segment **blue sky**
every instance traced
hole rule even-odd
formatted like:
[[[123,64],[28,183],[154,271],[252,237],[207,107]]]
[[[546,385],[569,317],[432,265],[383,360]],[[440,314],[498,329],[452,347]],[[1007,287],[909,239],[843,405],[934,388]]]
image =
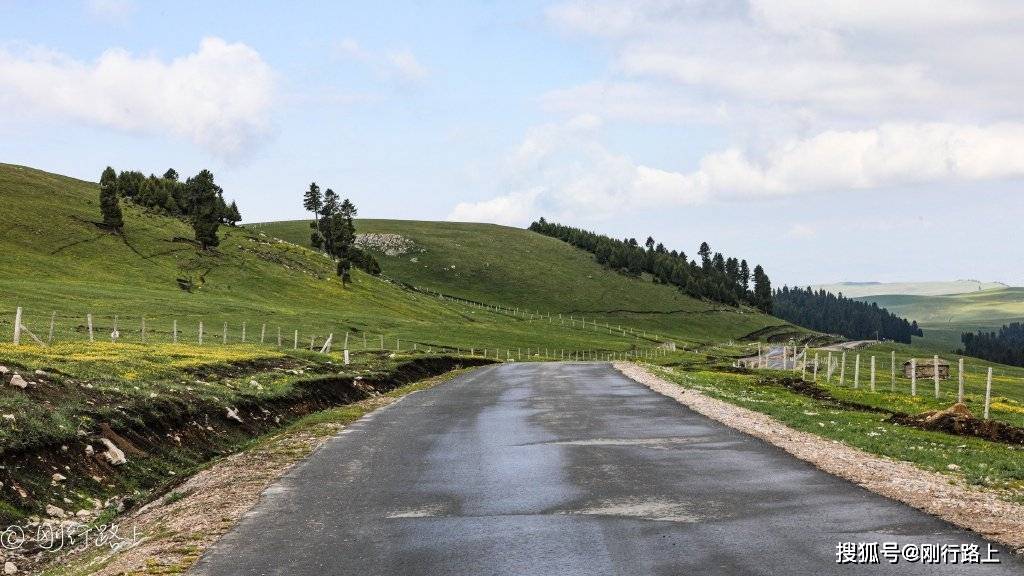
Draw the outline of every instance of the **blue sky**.
[[[187,175],[209,167],[248,221],[303,217],[299,195],[312,179],[353,199],[364,217],[490,221],[521,226],[541,216],[619,236],[648,236],[692,254],[699,242],[764,265],[776,284],[864,280],[928,280],[970,278],[1024,284],[1021,185],[1024,181],[1024,74],[1015,59],[1024,47],[1024,10],[1015,2],[845,2],[655,0],[574,2],[208,3],[147,3],[131,0],[36,3],[0,0],[0,160],[95,180],[105,165],[160,173],[170,166]]]

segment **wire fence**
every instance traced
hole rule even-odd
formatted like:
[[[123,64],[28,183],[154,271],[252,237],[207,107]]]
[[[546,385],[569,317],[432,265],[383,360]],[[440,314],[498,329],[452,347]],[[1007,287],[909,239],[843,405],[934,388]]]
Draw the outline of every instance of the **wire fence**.
[[[429,343],[405,339],[400,335],[349,328],[311,327],[297,328],[291,321],[205,320],[192,316],[171,317],[130,314],[71,314],[54,311],[49,313],[24,310],[19,306],[10,320],[0,320],[0,325],[10,323],[11,342],[17,346],[35,346],[46,347],[68,344],[86,345],[99,342],[146,345],[175,344],[201,347],[243,345],[264,347],[279,350],[305,350],[323,353],[340,350],[355,352],[415,352],[456,354],[493,359],[497,361],[527,360],[606,361],[656,358],[676,349],[674,342],[648,347],[634,346],[628,350],[556,348],[552,347],[466,346]],[[583,319],[558,319],[556,314],[550,322],[564,322],[569,326],[583,328]],[[593,323],[595,329],[605,328]]]
[[[892,351],[886,354],[872,351],[859,352],[854,349],[818,349],[784,346],[770,349],[761,346],[756,357],[742,359],[736,364],[751,368],[785,370],[800,374],[800,379],[873,392],[903,393],[912,396],[927,396],[936,399],[964,403],[969,394],[983,395],[983,417],[989,420],[993,393],[993,367],[958,355],[953,363],[939,355],[925,356],[913,356]]]

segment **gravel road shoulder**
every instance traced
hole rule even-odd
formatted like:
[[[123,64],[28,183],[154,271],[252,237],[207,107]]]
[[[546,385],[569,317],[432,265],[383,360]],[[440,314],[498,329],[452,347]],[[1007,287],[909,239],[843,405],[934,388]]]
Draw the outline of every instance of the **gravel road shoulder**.
[[[659,378],[642,367],[632,363],[616,363],[615,367],[625,375],[659,393],[672,398],[697,412],[737,430],[761,439],[826,472],[853,482],[873,492],[902,502],[1009,547],[1019,554],[1024,553],[1024,506],[1008,502],[991,493],[951,482],[950,478],[937,473],[922,470],[910,464],[878,457],[837,442],[793,429],[763,414],[716,399]]]

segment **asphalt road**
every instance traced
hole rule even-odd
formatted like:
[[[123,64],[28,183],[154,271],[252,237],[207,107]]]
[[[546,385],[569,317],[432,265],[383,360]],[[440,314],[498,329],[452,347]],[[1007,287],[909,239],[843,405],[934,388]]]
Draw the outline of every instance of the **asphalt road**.
[[[198,562],[192,575],[465,574],[469,575],[598,574],[1022,574],[1024,566],[1000,550],[1001,564],[963,566],[911,564],[836,565],[838,543],[977,544],[983,552],[988,544],[981,538],[824,473],[763,442],[731,430],[629,380],[605,364],[527,363],[487,367],[435,388],[412,395],[355,423],[266,491],[257,506]]]

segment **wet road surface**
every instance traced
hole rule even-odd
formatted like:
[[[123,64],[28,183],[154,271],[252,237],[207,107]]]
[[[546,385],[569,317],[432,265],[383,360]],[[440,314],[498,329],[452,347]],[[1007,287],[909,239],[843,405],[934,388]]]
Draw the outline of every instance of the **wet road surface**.
[[[979,537],[822,472],[757,439],[735,432],[625,378],[607,364],[525,363],[487,367],[406,398],[355,423],[272,486],[240,523],[205,554],[190,574],[202,575],[579,574],[1022,574],[1024,566],[998,547],[1001,565],[906,564],[836,565],[838,543],[978,544],[983,556],[988,544]]]

